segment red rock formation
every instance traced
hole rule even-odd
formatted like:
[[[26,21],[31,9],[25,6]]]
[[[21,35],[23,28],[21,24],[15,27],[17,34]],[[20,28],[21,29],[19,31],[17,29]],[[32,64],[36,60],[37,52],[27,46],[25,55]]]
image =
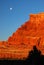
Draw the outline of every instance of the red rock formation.
[[[5,56],[5,58],[12,58],[15,59],[15,58],[18,58],[18,59],[23,59],[24,56],[26,58],[28,56],[28,53],[31,50],[32,50],[34,45],[36,45],[37,49],[41,51],[41,54],[43,54],[44,55],[44,12],[43,13],[38,13],[38,14],[30,14],[30,19],[22,25],[21,25],[21,27],[17,29],[16,32],[13,33],[12,36],[10,36],[7,40],[7,41],[2,41],[2,42],[0,42],[0,51],[2,50],[2,52],[0,52],[0,58],[3,58]],[[1,54],[3,55],[1,56]],[[3,54],[2,53],[3,53]],[[8,56],[9,55],[9,56]]]

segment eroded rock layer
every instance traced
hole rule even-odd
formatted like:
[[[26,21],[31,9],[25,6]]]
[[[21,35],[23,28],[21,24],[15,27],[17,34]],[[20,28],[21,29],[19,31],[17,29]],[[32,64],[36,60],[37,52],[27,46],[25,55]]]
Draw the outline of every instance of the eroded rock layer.
[[[41,55],[42,53],[44,56],[44,12],[42,13],[34,14],[30,14],[30,19],[22,25],[21,24],[21,28],[20,26],[16,31],[16,32],[13,33],[12,36],[11,36],[5,41],[0,41],[0,58],[4,58],[7,59],[5,58],[12,59],[22,59],[27,58],[29,51],[31,51],[32,50],[34,45],[38,48],[37,49],[41,51]]]

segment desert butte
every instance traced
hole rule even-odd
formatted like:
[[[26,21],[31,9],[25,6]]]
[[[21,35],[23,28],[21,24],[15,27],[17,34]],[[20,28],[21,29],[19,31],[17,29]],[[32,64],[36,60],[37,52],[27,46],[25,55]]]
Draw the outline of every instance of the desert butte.
[[[27,58],[30,51],[33,50],[33,46],[36,46],[38,50],[40,50],[42,55],[44,55],[44,12],[40,12],[42,13],[32,14],[30,14],[30,17],[28,21],[27,21],[19,27],[16,31],[17,32],[15,32],[5,41],[0,41],[0,58],[3,59],[23,59]]]

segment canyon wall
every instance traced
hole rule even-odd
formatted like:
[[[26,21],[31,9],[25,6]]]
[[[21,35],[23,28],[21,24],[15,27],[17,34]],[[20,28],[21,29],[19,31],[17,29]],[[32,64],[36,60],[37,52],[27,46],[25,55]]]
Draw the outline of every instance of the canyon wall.
[[[0,41],[0,58],[4,58],[17,59],[22,59],[27,57],[29,53],[29,51],[33,50],[33,46],[36,46],[38,50],[40,50],[42,55],[44,55],[44,12],[36,14],[30,14],[30,19],[20,26],[16,31],[17,32],[15,32],[5,41]]]

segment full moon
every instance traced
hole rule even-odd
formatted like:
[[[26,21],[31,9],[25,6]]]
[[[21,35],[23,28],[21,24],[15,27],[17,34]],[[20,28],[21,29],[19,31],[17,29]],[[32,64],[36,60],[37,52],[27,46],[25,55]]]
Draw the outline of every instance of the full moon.
[[[9,9],[12,10],[12,7]]]

